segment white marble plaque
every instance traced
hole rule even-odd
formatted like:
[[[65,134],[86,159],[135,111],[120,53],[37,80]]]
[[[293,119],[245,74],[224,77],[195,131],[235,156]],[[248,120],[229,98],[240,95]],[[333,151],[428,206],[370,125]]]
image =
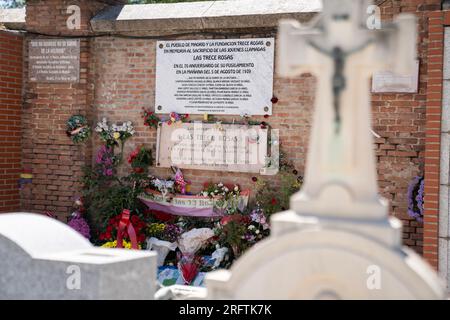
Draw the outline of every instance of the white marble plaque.
[[[225,39],[203,40],[161,41],[156,44],[156,79],[155,112],[160,113],[200,114],[259,115],[272,114],[272,105],[271,101],[273,94],[274,38],[256,38],[254,39]]]
[[[246,172],[259,173],[265,166],[266,158],[268,150],[267,146],[268,140],[268,129],[263,129],[258,125],[251,126],[232,124],[190,123],[177,123],[170,125],[166,123],[160,123],[157,135],[157,150],[156,161],[158,167],[166,167],[175,166],[185,169],[196,169],[235,172]]]
[[[34,39],[29,41],[29,81],[34,82],[60,83],[67,82],[79,82],[80,66],[80,39]]]
[[[391,92],[408,93],[413,93],[417,92],[418,88],[419,64],[418,60],[413,74],[403,75],[396,74],[390,71],[386,71],[380,72],[374,74],[372,80],[372,93],[387,93]]]

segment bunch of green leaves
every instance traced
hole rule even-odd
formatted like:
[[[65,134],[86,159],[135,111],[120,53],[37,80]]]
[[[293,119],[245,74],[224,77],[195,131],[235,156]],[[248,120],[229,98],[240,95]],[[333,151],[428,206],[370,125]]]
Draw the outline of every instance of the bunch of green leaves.
[[[256,183],[256,188],[257,190],[255,198],[257,204],[264,212],[268,216],[275,213],[289,209],[289,205],[291,196],[298,191],[299,191],[302,184],[303,178],[298,173],[298,172],[292,165],[281,159],[280,164],[280,170],[275,178],[279,184],[274,183],[274,177],[269,180],[263,179],[259,179]]]
[[[93,239],[95,243],[97,236],[106,229],[109,219],[121,213],[123,209],[127,209],[143,218],[145,207],[137,197],[144,191],[145,185],[145,177],[142,175],[134,174],[121,178],[114,176],[106,176],[99,174],[95,168],[85,168],[83,180],[83,197],[86,209],[86,216],[93,231]]]

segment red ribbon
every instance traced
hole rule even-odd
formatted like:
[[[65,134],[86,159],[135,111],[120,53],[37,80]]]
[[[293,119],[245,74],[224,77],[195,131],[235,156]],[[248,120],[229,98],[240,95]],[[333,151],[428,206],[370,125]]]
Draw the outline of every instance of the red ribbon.
[[[131,245],[132,249],[138,249],[138,245],[137,240],[136,233],[132,224],[130,221],[130,212],[128,209],[124,209],[121,214],[121,219],[118,226],[117,237],[117,248],[123,248],[123,237],[126,230],[131,241]]]

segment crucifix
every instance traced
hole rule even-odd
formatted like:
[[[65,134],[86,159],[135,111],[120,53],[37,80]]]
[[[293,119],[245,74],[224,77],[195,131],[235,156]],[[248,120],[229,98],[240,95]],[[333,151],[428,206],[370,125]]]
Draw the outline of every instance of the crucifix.
[[[280,76],[295,76],[305,73],[312,73],[317,78],[317,89],[315,99],[315,109],[306,168],[304,184],[301,190],[291,198],[291,209],[298,214],[333,217],[361,218],[377,220],[387,217],[387,203],[378,193],[376,170],[371,129],[370,100],[370,78],[375,71],[389,70],[402,74],[412,72],[416,59],[416,41],[417,35],[414,15],[399,15],[395,21],[375,30],[369,30],[367,20],[375,18],[369,15],[370,1],[364,0],[323,0],[323,14],[312,21],[310,25],[304,27],[294,20],[285,20],[280,23],[277,68]]]

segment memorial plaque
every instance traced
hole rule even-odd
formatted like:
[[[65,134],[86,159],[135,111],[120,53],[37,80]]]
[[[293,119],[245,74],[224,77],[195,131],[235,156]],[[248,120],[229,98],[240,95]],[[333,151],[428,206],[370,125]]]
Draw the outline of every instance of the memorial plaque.
[[[413,93],[417,92],[418,88],[419,62],[418,60],[413,74],[405,75],[399,75],[389,71],[378,72],[373,75],[372,84],[372,93],[387,93],[391,92],[408,93]]]
[[[185,169],[194,169],[237,172],[247,172],[258,173],[264,168],[268,149],[268,129],[263,129],[258,125],[251,126],[231,124],[179,123],[174,124],[160,123],[157,135],[157,150],[156,161],[158,167],[165,167],[176,166]]]
[[[37,39],[29,41],[29,80],[33,82],[79,82],[80,64],[80,43],[79,39]]]
[[[204,114],[259,115],[272,114],[274,48],[274,38],[256,38],[254,39],[228,39],[173,41],[158,41],[156,49],[156,81],[155,108],[157,113],[169,113],[173,111],[182,114]]]

